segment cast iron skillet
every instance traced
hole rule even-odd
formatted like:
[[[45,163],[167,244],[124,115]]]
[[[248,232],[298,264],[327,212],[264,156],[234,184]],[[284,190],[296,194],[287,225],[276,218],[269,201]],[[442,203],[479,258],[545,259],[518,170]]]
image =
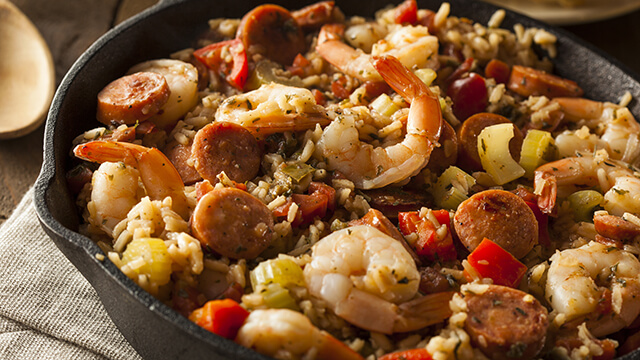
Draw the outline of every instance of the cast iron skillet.
[[[173,52],[194,45],[193,41],[207,29],[207,20],[220,17],[238,18],[257,5],[259,1],[215,0],[164,0],[152,8],[123,23],[103,36],[81,56],[66,75],[57,91],[47,119],[44,142],[44,163],[35,187],[35,205],[39,219],[44,229],[60,249],[88,280],[96,290],[110,316],[128,341],[146,359],[185,358],[194,359],[267,359],[265,357],[201,329],[139,288],[108,260],[98,261],[95,256],[102,251],[88,238],[77,233],[79,222],[78,211],[66,184],[65,174],[72,166],[70,152],[72,139],[82,132],[100,125],[95,121],[96,95],[109,82],[123,75],[130,66],[145,60],[166,57]],[[640,96],[640,78],[620,63],[569,34],[523,16],[508,11],[502,27],[511,29],[515,23],[543,28],[558,36],[559,57],[555,61],[556,73],[579,82],[589,98],[616,102],[625,91],[630,91],[635,97]],[[449,0],[453,15],[470,18],[485,24],[497,8],[475,0]],[[391,0],[343,1],[337,0],[338,5],[346,14],[372,16],[374,11],[386,5]],[[296,9],[315,0],[274,0],[288,9]],[[419,8],[437,9],[441,2],[436,0],[418,0]],[[640,115],[640,104],[635,100],[630,108],[636,116]],[[640,350],[624,358],[640,358]]]

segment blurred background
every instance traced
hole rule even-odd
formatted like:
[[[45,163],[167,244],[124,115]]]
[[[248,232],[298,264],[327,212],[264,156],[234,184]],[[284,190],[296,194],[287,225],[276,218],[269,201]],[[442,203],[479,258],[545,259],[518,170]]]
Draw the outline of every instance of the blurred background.
[[[49,47],[55,64],[56,84],[60,82],[66,72],[81,53],[110,28],[154,4],[158,0],[85,0],[79,1],[57,0],[11,0],[35,25],[41,33]],[[6,220],[25,193],[33,184],[39,172],[42,160],[42,141],[44,124],[33,132],[23,137],[9,140],[0,140],[0,185],[5,191],[0,192],[0,225]],[[640,74],[640,28],[640,10],[629,10],[608,19],[585,22],[580,18],[564,17],[567,24],[559,26],[616,58],[636,73]],[[610,5],[621,1],[635,8],[639,0],[606,1]],[[525,0],[492,0],[492,2],[501,1],[506,3]],[[588,14],[593,17],[593,12]]]

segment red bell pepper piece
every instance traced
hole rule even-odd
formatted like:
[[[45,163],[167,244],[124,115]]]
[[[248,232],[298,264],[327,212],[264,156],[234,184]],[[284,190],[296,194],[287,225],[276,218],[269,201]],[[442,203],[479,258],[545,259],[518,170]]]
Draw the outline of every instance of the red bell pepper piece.
[[[416,210],[411,212],[402,212],[398,213],[398,224],[401,231],[405,236],[413,233],[417,233],[419,239],[413,245],[418,255],[425,258],[430,261],[442,260],[447,261],[457,259],[457,252],[455,248],[450,230],[447,227],[447,234],[442,238],[438,238],[437,229],[431,221],[420,218],[419,214]],[[437,210],[432,212],[440,224],[449,227],[450,222],[448,210]]]
[[[286,203],[273,210],[273,214],[279,218],[287,217],[290,208],[293,203],[298,204],[298,211],[292,225],[295,226],[301,226],[309,224],[317,217],[321,218],[325,216],[328,210],[333,210],[335,207],[335,190],[329,186],[318,182],[312,182],[309,187],[310,194],[293,194]]]
[[[491,278],[495,284],[516,288],[527,270],[527,267],[507,251],[494,242],[489,239],[485,238],[467,258],[469,263],[482,278]]]
[[[228,339],[234,339],[238,331],[249,315],[249,312],[232,299],[224,299],[222,300],[213,300],[208,302],[202,307],[193,311],[189,317],[190,320],[209,331]]]
[[[409,24],[414,25],[418,22],[417,5],[416,0],[407,0],[402,3],[396,7],[394,15],[394,22],[398,24]]]
[[[230,84],[239,90],[243,89],[248,77],[248,60],[244,45],[240,39],[234,39],[212,44],[197,50],[194,53],[195,58],[204,64],[223,78]],[[230,58],[222,53],[227,51],[231,54]]]
[[[432,360],[432,356],[427,350],[423,348],[417,349],[411,349],[387,354],[379,358],[379,360]]]

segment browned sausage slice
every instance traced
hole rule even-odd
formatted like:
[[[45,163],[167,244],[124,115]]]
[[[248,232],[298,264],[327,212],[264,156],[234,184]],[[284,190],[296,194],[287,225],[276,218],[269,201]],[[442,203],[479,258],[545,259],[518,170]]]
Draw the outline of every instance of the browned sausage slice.
[[[111,125],[111,123],[132,125],[139,121],[143,121],[156,114],[167,101],[170,94],[170,90],[164,76],[156,73],[148,72],[139,72],[116,79],[105,87],[98,95],[97,120],[106,125]]]
[[[459,142],[454,129],[448,122],[444,121],[443,124],[441,134],[439,140],[440,146],[434,149],[431,154],[427,166],[427,168],[435,172],[439,173],[445,170],[450,166],[456,163],[458,155]]]
[[[466,170],[480,171],[482,168],[480,157],[477,148],[477,138],[483,129],[489,126],[504,123],[511,123],[508,119],[500,115],[489,113],[478,113],[466,119],[458,129],[458,138],[459,146],[458,163],[460,167]],[[509,145],[510,151],[515,160],[519,161],[520,150],[523,142],[523,136],[520,130],[514,126],[514,136],[510,141]]]
[[[550,98],[559,97],[579,97],[583,95],[583,90],[573,81],[526,66],[513,65],[507,86],[512,91],[525,97],[532,96],[545,96]]]
[[[202,197],[195,208],[191,224],[194,235],[201,243],[204,248],[208,247],[223,256],[235,259],[254,259],[271,244],[274,227],[274,221],[271,212],[265,204],[245,191],[234,188],[224,188],[211,191]]]
[[[333,22],[336,16],[335,11],[335,1],[322,1],[317,3],[309,5],[298,10],[292,12],[292,16],[303,30],[311,30],[318,29],[323,25],[330,22]]]
[[[284,65],[290,65],[297,54],[304,53],[306,46],[304,35],[301,28],[288,10],[280,6],[271,4],[257,6],[243,17],[237,32],[237,37],[241,39],[249,54],[261,54],[270,59]]]
[[[538,242],[538,223],[533,212],[522,198],[510,192],[502,190],[487,190],[475,194],[460,204],[454,216],[454,229],[461,242],[469,251],[473,251],[485,237],[490,239],[519,259],[525,256]]]
[[[202,180],[202,178],[196,169],[187,163],[191,156],[191,145],[184,145],[176,141],[173,141],[166,145],[163,151],[167,157],[172,163],[180,175],[185,185],[190,185]]]
[[[493,360],[520,359],[533,359],[540,352],[544,345],[548,326],[548,317],[547,310],[532,296],[519,290],[497,285],[484,286],[480,285],[469,291],[462,291],[468,310],[468,316],[465,322],[465,329],[471,338],[473,344],[479,348],[483,353]]]
[[[223,170],[230,179],[240,183],[250,180],[257,175],[260,167],[261,151],[257,141],[251,133],[241,126],[230,122],[214,122],[204,127],[196,133],[191,150],[195,168],[202,177],[214,184],[218,182],[217,175]]]
[[[607,214],[595,214],[593,220],[596,232],[603,236],[610,239],[622,241],[622,242],[632,240],[640,235],[640,226],[626,220],[621,217]]]

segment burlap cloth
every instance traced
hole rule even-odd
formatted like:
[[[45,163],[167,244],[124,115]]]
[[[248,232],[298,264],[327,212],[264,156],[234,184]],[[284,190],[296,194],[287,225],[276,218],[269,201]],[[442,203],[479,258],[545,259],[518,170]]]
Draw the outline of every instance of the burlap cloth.
[[[140,359],[140,357],[119,332],[105,311],[95,291],[76,268],[70,263],[41,228],[37,218],[33,202],[33,188],[24,197],[11,216],[0,228],[0,359]]]

